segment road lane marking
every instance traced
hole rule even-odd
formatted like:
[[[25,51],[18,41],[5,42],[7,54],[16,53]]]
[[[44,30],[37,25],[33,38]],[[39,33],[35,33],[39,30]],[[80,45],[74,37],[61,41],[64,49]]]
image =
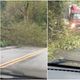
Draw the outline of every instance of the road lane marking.
[[[37,55],[41,53],[42,51],[47,50],[47,48],[43,48],[45,49],[38,50],[31,53],[27,54],[23,56],[12,60],[4,63],[2,64],[0,64],[0,68],[4,68],[14,64],[24,60],[28,59]]]

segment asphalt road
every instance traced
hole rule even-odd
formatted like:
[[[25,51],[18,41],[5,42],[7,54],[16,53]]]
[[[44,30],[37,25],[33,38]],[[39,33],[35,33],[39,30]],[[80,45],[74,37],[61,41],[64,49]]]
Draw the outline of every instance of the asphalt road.
[[[0,57],[1,55],[0,60],[0,68],[2,69],[0,69],[2,73],[7,73],[11,74],[24,75],[29,76],[42,78],[46,78],[47,76],[47,49],[45,48],[29,47],[21,47],[23,48],[18,48],[6,49],[2,49],[0,53]],[[6,78],[10,78],[11,76],[11,78],[14,76],[4,75],[0,74],[0,79],[2,77]]]

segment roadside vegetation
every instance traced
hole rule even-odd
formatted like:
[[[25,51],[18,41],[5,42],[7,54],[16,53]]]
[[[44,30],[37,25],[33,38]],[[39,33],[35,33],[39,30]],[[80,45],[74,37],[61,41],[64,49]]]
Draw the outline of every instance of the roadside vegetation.
[[[49,24],[48,28],[49,26],[48,33],[48,37],[49,35],[48,40],[48,47],[49,55],[48,56],[49,60],[55,59],[55,57],[58,56],[54,54],[57,52],[59,53],[60,50],[66,50],[67,51],[72,50],[76,48],[80,48],[80,32],[74,32],[76,31],[73,32],[66,27],[69,27],[65,25],[64,22],[63,17],[64,19],[64,14],[65,10],[69,4],[69,2],[61,1],[50,1],[48,5],[49,5],[49,11],[48,9],[49,18],[48,16],[49,21],[48,19],[48,26]],[[74,1],[73,4],[75,2],[76,3],[80,3]],[[80,4],[77,4],[79,5],[80,5]]]
[[[12,45],[19,46],[38,46],[42,47],[46,46],[47,35],[46,30],[47,26],[46,28],[47,24],[47,3],[44,1],[0,1],[1,6],[0,8],[1,16],[0,14],[1,20],[1,30],[0,28],[1,34],[0,34],[1,36],[0,45],[1,47],[10,46],[14,46]]]

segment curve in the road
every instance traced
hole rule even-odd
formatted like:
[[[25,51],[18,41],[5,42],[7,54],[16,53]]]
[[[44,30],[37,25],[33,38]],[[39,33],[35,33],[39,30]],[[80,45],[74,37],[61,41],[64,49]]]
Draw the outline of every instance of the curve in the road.
[[[23,56],[12,60],[4,63],[2,64],[0,64],[0,68],[5,68],[9,66],[19,62],[33,57],[36,56],[42,52],[43,51],[48,49],[45,48],[40,50],[39,50],[32,52],[34,53],[27,54]]]

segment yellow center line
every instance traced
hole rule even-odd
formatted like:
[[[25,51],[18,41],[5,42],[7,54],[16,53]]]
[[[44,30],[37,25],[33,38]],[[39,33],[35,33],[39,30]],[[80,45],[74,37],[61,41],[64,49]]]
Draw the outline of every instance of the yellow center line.
[[[2,64],[0,64],[0,68],[4,68],[11,65],[24,60],[28,59],[37,55],[41,53],[39,52],[45,51],[43,50],[48,50],[46,48],[39,50],[35,51],[32,53],[27,54],[23,56],[12,60],[4,63]]]

